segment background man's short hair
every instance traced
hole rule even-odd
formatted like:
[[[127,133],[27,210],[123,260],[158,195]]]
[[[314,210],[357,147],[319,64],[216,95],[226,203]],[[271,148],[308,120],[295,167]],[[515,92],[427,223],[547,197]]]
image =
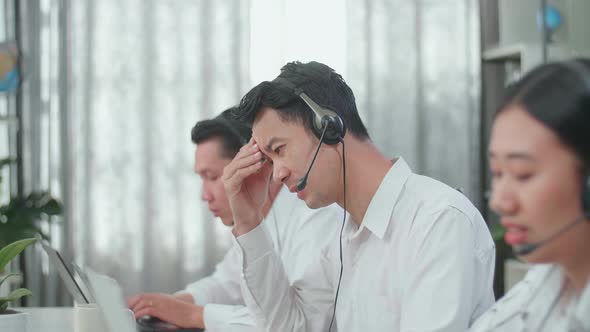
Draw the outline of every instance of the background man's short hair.
[[[213,138],[219,138],[222,142],[222,157],[230,159],[233,159],[243,145],[247,143],[252,135],[251,128],[242,122],[235,120],[232,115],[235,111],[235,106],[224,111],[219,115],[212,119],[198,121],[191,131],[191,139],[193,143],[198,144]]]

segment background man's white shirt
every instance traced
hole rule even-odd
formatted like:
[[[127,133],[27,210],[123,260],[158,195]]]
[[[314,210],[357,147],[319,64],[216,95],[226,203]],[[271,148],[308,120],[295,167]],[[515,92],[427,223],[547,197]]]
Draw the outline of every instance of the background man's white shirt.
[[[272,250],[277,253],[279,262],[285,269],[287,280],[295,280],[301,278],[309,263],[314,260],[310,257],[318,256],[327,243],[336,241],[340,223],[343,217],[343,209],[335,205],[317,210],[310,209],[284,186],[278,194],[261,226],[270,242]],[[255,323],[244,303],[240,287],[242,259],[241,250],[235,242],[221,262],[217,264],[215,272],[210,276],[188,285],[183,292],[191,293],[195,303],[204,306],[204,320],[207,331],[257,331]]]

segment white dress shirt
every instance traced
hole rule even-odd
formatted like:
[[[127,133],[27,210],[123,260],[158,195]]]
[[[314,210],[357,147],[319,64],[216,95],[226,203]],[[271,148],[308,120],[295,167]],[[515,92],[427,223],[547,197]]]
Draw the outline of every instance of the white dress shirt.
[[[563,301],[563,296],[565,281],[565,274],[559,266],[545,264],[547,265],[537,265],[531,268],[523,280],[517,284],[487,312],[479,318],[469,331],[476,332],[496,331],[501,332],[517,332],[530,331],[543,332],[555,331],[590,332],[590,281],[579,296],[570,296],[568,301]]]
[[[261,225],[268,237],[273,249],[278,255],[279,263],[284,266],[287,278],[294,280],[300,278],[310,261],[310,256],[318,255],[321,250],[330,240],[334,240],[338,231],[338,220],[342,220],[343,214],[343,209],[336,205],[317,210],[310,209],[284,186],[277,196],[269,212]],[[204,320],[207,331],[257,331],[255,324],[248,310],[245,306],[240,287],[240,280],[242,261],[241,250],[234,239],[234,244],[221,262],[217,264],[215,272],[210,276],[188,285],[183,292],[190,293],[193,297],[195,303],[204,306]]]
[[[414,174],[403,159],[399,158],[386,175],[370,203],[360,227],[349,217],[346,222],[343,237],[343,272],[336,312],[337,330],[342,331],[446,331],[451,332],[466,331],[471,323],[494,303],[492,286],[495,260],[495,247],[488,229],[478,210],[458,191],[430,178]],[[245,301],[258,323],[268,331],[328,331],[340,268],[338,241],[326,248],[300,279],[290,282],[263,228],[259,227],[237,238],[244,255],[242,284]]]

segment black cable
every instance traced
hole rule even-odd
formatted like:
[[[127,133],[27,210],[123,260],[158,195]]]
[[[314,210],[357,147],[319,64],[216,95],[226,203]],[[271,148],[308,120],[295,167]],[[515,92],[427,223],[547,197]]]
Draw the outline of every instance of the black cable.
[[[344,141],[342,138],[340,141],[342,144],[342,154],[343,176],[343,192],[344,200],[343,204],[344,212],[343,220],[340,233],[339,253],[340,255],[340,271],[337,288],[335,296],[333,312],[328,332],[330,332],[335,318],[336,309],[340,286],[343,272],[343,266],[342,243],[342,239],[343,229],[345,224],[346,218],[346,179],[345,146]]]

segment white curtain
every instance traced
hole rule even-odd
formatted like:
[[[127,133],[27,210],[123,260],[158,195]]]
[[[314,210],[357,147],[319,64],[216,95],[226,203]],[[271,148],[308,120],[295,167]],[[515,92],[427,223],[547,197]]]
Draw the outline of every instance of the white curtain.
[[[479,147],[480,93],[480,75],[479,10],[477,1],[465,0],[348,0],[347,57],[348,81],[357,97],[357,104],[371,136],[382,152],[392,157],[400,154],[410,163],[414,171],[434,177],[454,187],[461,188],[476,204],[480,204],[480,151]]]
[[[234,0],[115,0],[87,1],[76,0],[69,3],[67,39],[71,48],[68,60],[70,75],[68,90],[69,105],[68,109],[69,137],[65,147],[69,153],[67,186],[69,190],[67,240],[77,262],[93,268],[119,280],[126,294],[147,291],[172,292],[210,272],[229,244],[230,232],[211,216],[200,200],[199,180],[192,170],[194,147],[190,140],[190,129],[198,120],[210,117],[236,103],[248,87],[248,1]]]

